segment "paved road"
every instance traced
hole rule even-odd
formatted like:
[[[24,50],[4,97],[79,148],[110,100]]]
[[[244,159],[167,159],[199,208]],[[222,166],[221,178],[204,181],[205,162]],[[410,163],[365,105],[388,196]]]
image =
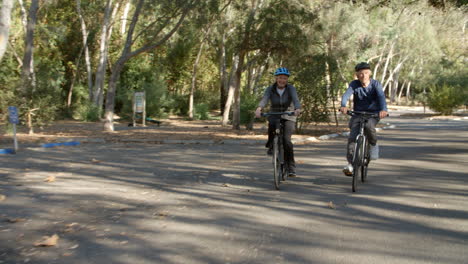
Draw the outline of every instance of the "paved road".
[[[87,145],[21,152],[14,156],[1,156],[0,193],[7,197],[0,203],[0,263],[190,263],[400,263],[467,263],[468,255],[468,121],[436,121],[394,118],[389,120],[397,128],[381,132],[381,159],[371,164],[368,183],[359,185],[357,194],[351,192],[351,179],[342,175],[345,137],[296,147],[299,177],[285,183],[280,191],[273,190],[270,162],[261,146],[247,145],[145,145],[139,144]],[[34,247],[34,242],[56,233],[60,238],[56,246],[44,248]],[[49,176],[55,176],[55,182],[43,182]]]

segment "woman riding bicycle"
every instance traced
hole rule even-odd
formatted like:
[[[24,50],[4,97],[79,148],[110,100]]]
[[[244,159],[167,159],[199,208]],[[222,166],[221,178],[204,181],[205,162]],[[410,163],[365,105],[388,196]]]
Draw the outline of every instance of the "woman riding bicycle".
[[[284,121],[284,144],[285,162],[289,173],[289,177],[296,177],[296,168],[294,156],[293,145],[291,139],[292,133],[294,132],[296,120],[301,111],[301,105],[299,101],[295,87],[287,83],[290,73],[287,68],[280,67],[275,72],[275,83],[270,86],[266,89],[263,97],[259,103],[255,113],[257,118],[261,118],[261,111],[269,101],[270,103],[271,112],[277,112],[294,111],[294,116],[283,115],[282,117],[270,116],[268,119],[269,123],[268,130],[268,139],[266,146],[268,149],[268,154],[271,155],[273,146],[272,141],[274,136],[275,126],[275,119],[280,118]]]
[[[370,65],[364,61],[355,66],[355,69],[357,80],[352,81],[349,85],[348,89],[342,97],[340,111],[344,114],[348,113],[347,102],[353,94],[354,96],[354,111],[359,111],[379,113],[379,118],[370,118],[366,124],[365,130],[370,144],[370,158],[373,160],[378,159],[379,148],[377,142],[377,133],[375,127],[382,117],[383,118],[387,116],[387,107],[383,90],[380,82],[371,78],[371,74]],[[359,132],[359,117],[353,116],[349,122],[349,127],[351,130],[348,140],[347,149],[347,157],[348,165],[345,166],[343,170],[344,174],[348,176],[352,176],[353,172],[352,160],[354,151],[355,139]]]

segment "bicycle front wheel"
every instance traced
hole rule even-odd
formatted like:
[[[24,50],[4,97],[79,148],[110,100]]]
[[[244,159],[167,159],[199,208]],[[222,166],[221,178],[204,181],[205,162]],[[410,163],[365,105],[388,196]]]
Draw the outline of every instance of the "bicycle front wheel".
[[[280,179],[281,175],[281,164],[279,160],[279,155],[278,138],[279,137],[275,136],[273,142],[273,154],[272,159],[273,167],[274,185],[277,190],[279,190]]]
[[[356,192],[357,190],[357,183],[359,180],[359,176],[362,167],[356,164],[355,166],[354,164],[352,179],[352,192]]]
[[[367,140],[366,140],[363,145],[363,153],[364,153],[363,157],[364,157],[362,166],[361,167],[361,181],[364,182],[367,180],[367,173],[368,165],[370,161],[369,150],[369,144]]]
[[[368,167],[369,166],[365,165],[361,167],[361,181],[364,182],[367,180],[367,173]]]

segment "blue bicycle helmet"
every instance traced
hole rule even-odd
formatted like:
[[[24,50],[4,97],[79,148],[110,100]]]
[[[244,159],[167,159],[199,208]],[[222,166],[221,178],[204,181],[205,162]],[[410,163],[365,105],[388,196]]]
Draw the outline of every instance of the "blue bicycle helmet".
[[[285,75],[290,76],[290,73],[288,69],[283,67],[281,67],[277,69],[276,70],[274,74],[276,76],[281,75]]]

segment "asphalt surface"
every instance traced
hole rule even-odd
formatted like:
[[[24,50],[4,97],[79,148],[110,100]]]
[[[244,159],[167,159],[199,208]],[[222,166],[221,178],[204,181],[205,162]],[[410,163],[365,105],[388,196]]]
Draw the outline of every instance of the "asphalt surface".
[[[262,145],[242,144],[84,144],[79,146],[29,150],[0,157],[0,223],[0,263],[133,263],[260,263],[468,263],[468,121],[407,119],[393,117],[386,120],[397,126],[393,129],[380,131],[381,159],[370,164],[368,182],[359,185],[356,193],[351,193],[351,178],[342,175],[346,138],[340,137],[329,140],[295,146],[299,178],[288,179],[277,192],[273,187],[271,162]],[[42,236],[60,236],[56,245],[48,247],[33,246]]]

